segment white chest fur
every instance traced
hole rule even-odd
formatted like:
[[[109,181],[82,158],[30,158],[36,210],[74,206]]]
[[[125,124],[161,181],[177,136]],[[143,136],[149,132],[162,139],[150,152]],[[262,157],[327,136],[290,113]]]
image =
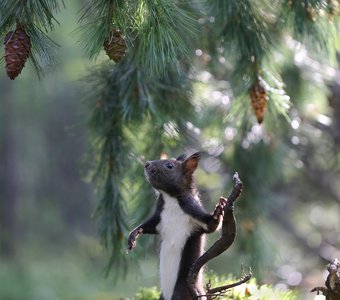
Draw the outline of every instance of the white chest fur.
[[[161,236],[160,265],[160,283],[163,296],[165,300],[170,300],[175,286],[179,269],[182,252],[187,240],[197,225],[191,217],[183,212],[178,203],[177,199],[173,198],[166,193],[162,193],[164,200],[164,207],[161,214],[161,221],[158,226],[158,230]]]

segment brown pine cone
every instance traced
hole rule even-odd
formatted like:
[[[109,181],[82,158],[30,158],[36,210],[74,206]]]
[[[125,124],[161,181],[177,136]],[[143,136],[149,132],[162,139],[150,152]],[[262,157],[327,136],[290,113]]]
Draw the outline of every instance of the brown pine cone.
[[[111,59],[117,63],[121,61],[123,58],[125,54],[127,46],[126,45],[125,39],[121,32],[119,30],[113,29],[110,34],[110,37],[104,41],[104,45],[103,45],[106,52],[110,59]]]
[[[17,26],[16,30],[7,33],[4,39],[5,51],[5,56],[6,70],[8,77],[12,80],[16,78],[21,72],[30,53],[31,48],[31,44],[30,37],[26,33],[24,27],[20,26]]]
[[[263,123],[266,107],[267,97],[266,92],[262,85],[261,85],[259,81],[257,81],[250,89],[249,91],[251,99],[252,106],[256,117],[259,124]]]

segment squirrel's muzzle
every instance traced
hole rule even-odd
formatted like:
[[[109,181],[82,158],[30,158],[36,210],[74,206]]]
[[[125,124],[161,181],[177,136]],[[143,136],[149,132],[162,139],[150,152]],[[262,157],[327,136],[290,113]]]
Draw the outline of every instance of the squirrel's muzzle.
[[[156,168],[152,163],[152,161],[147,161],[144,166],[144,171],[147,177],[151,176],[149,175],[154,175],[156,172]]]

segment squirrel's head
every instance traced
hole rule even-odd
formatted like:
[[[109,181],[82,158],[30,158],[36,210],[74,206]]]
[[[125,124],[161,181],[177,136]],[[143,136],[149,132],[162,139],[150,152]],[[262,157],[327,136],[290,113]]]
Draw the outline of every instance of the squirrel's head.
[[[147,178],[150,183],[155,189],[163,191],[171,195],[176,195],[180,194],[186,190],[192,189],[193,178],[193,174],[197,167],[200,157],[200,153],[198,152],[185,159],[183,154],[176,159],[147,161],[145,164],[145,174]]]

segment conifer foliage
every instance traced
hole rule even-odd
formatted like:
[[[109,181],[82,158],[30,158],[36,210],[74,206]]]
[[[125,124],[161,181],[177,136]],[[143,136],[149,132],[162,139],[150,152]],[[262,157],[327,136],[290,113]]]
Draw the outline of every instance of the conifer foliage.
[[[171,147],[171,140],[180,143],[179,129],[184,130],[186,121],[190,118],[192,107],[190,100],[191,84],[188,75],[188,63],[186,56],[189,46],[182,36],[194,28],[195,21],[187,11],[173,2],[163,0],[151,1],[112,1],[94,0],[84,7],[80,20],[80,41],[84,46],[90,57],[96,57],[104,44],[105,53],[117,63],[113,65],[104,64],[86,78],[86,94],[90,108],[93,112],[90,121],[94,157],[92,181],[96,182],[101,199],[95,214],[100,223],[100,233],[103,243],[111,253],[109,267],[121,267],[126,271],[128,261],[125,252],[127,235],[131,225],[127,220],[128,210],[125,199],[129,199],[129,211],[138,220],[149,213],[148,203],[152,203],[152,196],[145,186],[135,184],[137,178],[143,177],[139,144],[143,145],[142,151],[146,158],[157,157],[163,151]],[[138,204],[141,198],[145,199],[145,204],[141,208]],[[144,136],[145,129],[149,136]]]
[[[108,55],[107,62],[92,70],[84,79],[84,90],[90,113],[89,126],[91,134],[92,149],[88,161],[90,166],[89,179],[96,184],[100,200],[94,215],[99,221],[99,229],[103,244],[111,253],[109,268],[113,266],[126,271],[127,259],[125,252],[127,231],[147,215],[153,202],[152,192],[145,188],[141,164],[144,159],[155,159],[164,151],[183,148],[186,142],[204,148],[193,134],[197,116],[205,107],[195,102],[195,88],[201,84],[217,82],[218,89],[225,91],[230,82],[232,105],[231,113],[240,123],[255,122],[271,125],[274,116],[278,122],[280,114],[287,117],[290,104],[281,79],[280,50],[291,40],[304,44],[314,51],[334,49],[335,20],[339,14],[339,0],[279,0],[275,1],[227,0],[183,1],[155,0],[88,0],[80,12],[78,33],[79,41],[89,58],[96,58],[103,51]],[[57,23],[55,13],[59,11],[60,3],[56,0],[0,0],[0,37],[4,39],[6,69],[11,80],[19,74],[28,58],[39,72],[54,61],[53,54],[58,47],[47,35]],[[134,216],[133,225],[129,223],[128,215]],[[223,123],[224,114],[218,122]],[[213,78],[210,82],[203,78]]]

